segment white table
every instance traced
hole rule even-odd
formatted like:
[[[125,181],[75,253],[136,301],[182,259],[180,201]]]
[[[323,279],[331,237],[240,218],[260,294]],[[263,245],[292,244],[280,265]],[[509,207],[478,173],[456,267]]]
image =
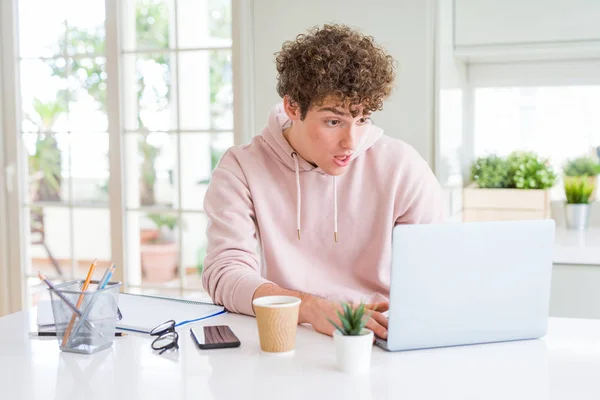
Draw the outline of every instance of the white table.
[[[189,326],[180,328],[180,352],[160,356],[150,349],[151,337],[143,335],[132,335],[116,339],[113,347],[90,356],[60,352],[56,338],[28,338],[28,332],[34,316],[22,312],[0,318],[0,399],[87,399],[203,399],[480,399],[600,399],[600,321],[550,318],[548,336],[539,340],[392,353],[374,348],[370,375],[354,378],[336,371],[333,340],[302,326],[298,328],[296,352],[290,356],[269,356],[260,353],[255,320],[250,317],[228,314],[195,324],[229,324],[241,340],[242,346],[236,349],[198,350],[189,337]]]
[[[600,266],[600,228],[592,227],[585,231],[580,231],[570,230],[557,226],[555,234],[555,244],[553,254],[553,260],[554,264],[578,265],[583,265]]]

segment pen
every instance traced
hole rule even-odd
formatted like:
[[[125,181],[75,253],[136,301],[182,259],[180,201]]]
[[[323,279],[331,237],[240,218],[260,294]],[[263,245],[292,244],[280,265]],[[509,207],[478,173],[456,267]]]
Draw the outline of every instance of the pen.
[[[31,337],[44,337],[57,336],[57,333],[55,332],[30,332],[29,335]],[[119,332],[115,332],[115,335],[113,336],[119,337],[123,336],[127,336],[127,334],[125,333]]]
[[[56,290],[53,284],[40,272],[38,272],[39,279],[46,283],[46,284],[64,303],[75,313],[80,317],[82,316],[82,313],[60,292]],[[85,324],[92,329],[95,329],[94,325],[90,322],[86,320]]]
[[[39,279],[46,283],[47,286],[60,298],[61,298],[70,309],[79,316],[81,317],[81,313],[63,294],[56,290],[54,286],[40,271],[38,274]]]
[[[107,281],[108,276],[111,269],[114,264],[111,264],[105,271],[104,273],[98,282],[97,290],[102,289],[102,285],[103,286],[105,281]]]
[[[97,290],[104,289],[107,285],[111,278],[114,271],[116,267],[116,265],[112,264],[109,268],[107,268],[105,272],[101,278],[98,282]],[[117,307],[117,314],[118,320],[122,320],[123,316],[119,307]]]

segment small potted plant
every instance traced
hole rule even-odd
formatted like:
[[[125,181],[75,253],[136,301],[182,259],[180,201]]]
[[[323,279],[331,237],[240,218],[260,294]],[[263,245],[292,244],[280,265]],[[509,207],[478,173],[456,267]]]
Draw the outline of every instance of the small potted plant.
[[[569,160],[565,165],[563,171],[565,181],[580,177],[584,177],[595,187],[597,183],[597,176],[600,175],[600,165],[597,161],[590,157],[584,156]],[[590,197],[590,200],[596,199],[594,191]]]
[[[342,303],[342,312],[336,311],[340,320],[340,324],[328,319],[331,324],[336,328],[333,335],[336,349],[336,357],[338,366],[341,371],[352,374],[358,374],[367,372],[370,367],[373,339],[373,332],[365,327],[372,311],[366,312],[365,305],[361,302],[358,307],[353,307],[351,303]]]
[[[147,217],[154,222],[158,233],[157,237],[150,239],[141,245],[141,266],[145,281],[150,282],[164,282],[173,279],[176,272],[178,248],[176,243],[174,230],[177,225],[177,217],[172,215],[154,214],[148,214]]]
[[[590,209],[590,204],[589,204],[591,195],[594,190],[594,185],[585,177],[573,177],[570,179],[566,179],[564,183],[565,185],[566,202],[565,207],[567,229],[584,230],[588,228]]]

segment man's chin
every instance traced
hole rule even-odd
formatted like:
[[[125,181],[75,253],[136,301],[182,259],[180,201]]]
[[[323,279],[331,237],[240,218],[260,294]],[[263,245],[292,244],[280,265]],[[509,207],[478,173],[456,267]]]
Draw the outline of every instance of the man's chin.
[[[346,173],[348,169],[348,166],[342,167],[335,165],[334,166],[330,166],[329,165],[327,169],[322,168],[325,173],[332,176],[338,176],[342,175]]]

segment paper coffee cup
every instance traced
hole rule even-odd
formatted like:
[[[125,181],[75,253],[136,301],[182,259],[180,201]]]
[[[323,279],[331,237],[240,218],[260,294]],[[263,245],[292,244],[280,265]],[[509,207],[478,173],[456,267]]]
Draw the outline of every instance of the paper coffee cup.
[[[301,299],[293,296],[266,296],[253,300],[253,304],[258,327],[261,349],[267,353],[287,353],[293,351],[295,346],[296,333]]]

